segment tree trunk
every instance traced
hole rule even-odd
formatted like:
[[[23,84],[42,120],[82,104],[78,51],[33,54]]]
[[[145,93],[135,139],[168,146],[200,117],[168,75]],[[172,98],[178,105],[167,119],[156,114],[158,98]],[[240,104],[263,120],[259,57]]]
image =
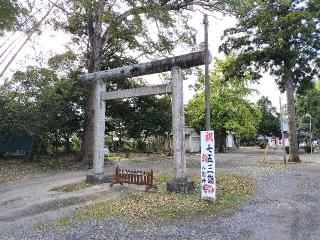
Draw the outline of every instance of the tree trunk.
[[[53,154],[57,155],[58,154],[58,150],[59,140],[58,132],[56,130],[55,135],[55,149],[54,147],[55,151],[54,149],[55,153]]]
[[[86,96],[86,100],[84,126],[84,135],[82,140],[81,153],[81,157],[82,161],[88,165],[88,167],[92,167],[93,163],[94,151],[95,148],[94,143],[94,130],[95,116],[94,107],[96,102],[100,100],[95,99],[95,93],[98,86],[98,82],[95,82],[87,86]],[[87,16],[88,20],[87,20],[90,43],[90,60],[88,68],[88,72],[91,73],[96,72],[101,70],[102,62],[102,46],[101,46],[103,30],[102,29],[102,24],[101,20],[103,8],[98,2],[93,9],[88,9]]]
[[[65,150],[67,154],[68,152],[68,155],[71,151],[70,142],[70,138],[68,134],[65,138],[65,142],[66,140],[65,145]]]
[[[288,119],[289,141],[289,162],[300,162],[300,160],[298,152],[298,147],[297,128],[296,117],[295,106],[294,87],[294,83],[291,74],[291,69],[287,66],[285,64],[284,75],[285,87],[287,98],[287,105]]]
[[[30,161],[37,162],[40,160],[41,150],[41,138],[38,136],[34,136],[33,140],[31,156],[30,157]]]
[[[219,147],[219,151],[217,152],[221,153],[225,153],[226,145],[226,140],[227,134],[226,129],[222,129],[220,142]]]

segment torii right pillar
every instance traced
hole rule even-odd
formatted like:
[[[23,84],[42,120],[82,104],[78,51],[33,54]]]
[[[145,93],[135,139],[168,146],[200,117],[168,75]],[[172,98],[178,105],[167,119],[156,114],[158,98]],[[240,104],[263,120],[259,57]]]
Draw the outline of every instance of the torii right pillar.
[[[176,178],[171,181],[167,183],[167,190],[174,192],[183,192],[187,193],[195,191],[194,182],[188,182],[186,167],[185,144],[185,119],[184,115],[183,92],[183,81],[181,68],[177,67],[173,67],[171,71],[172,79],[172,129],[173,137],[172,141],[173,149],[173,158],[175,166],[175,170]]]

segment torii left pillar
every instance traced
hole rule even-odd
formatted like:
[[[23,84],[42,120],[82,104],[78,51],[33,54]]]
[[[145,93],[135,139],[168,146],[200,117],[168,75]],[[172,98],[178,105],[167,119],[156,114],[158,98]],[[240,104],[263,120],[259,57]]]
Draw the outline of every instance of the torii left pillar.
[[[173,192],[181,192],[190,193],[195,191],[194,181],[188,181],[186,167],[185,144],[185,119],[184,115],[183,92],[183,83],[182,72],[180,67],[174,66],[171,71],[172,81],[172,129],[173,137],[172,141],[173,145],[173,158],[175,166],[175,170],[176,178],[172,180],[167,183],[167,190]]]
[[[92,116],[93,120],[93,145],[92,143],[93,149],[93,165],[92,172],[87,175],[87,182],[91,183],[98,184],[102,183],[106,181],[106,175],[104,167],[104,161],[105,149],[104,145],[105,139],[105,116],[106,106],[105,102],[101,98],[101,94],[106,91],[106,84],[102,80],[94,81],[94,93],[91,100],[94,111]]]
[[[172,81],[172,138],[173,136],[172,142],[174,151],[173,152],[173,156],[175,167],[176,179],[182,179],[186,180],[187,176],[186,169],[185,143],[185,120],[184,115],[183,92],[183,83],[182,72],[181,68],[177,67],[173,67],[171,71]]]

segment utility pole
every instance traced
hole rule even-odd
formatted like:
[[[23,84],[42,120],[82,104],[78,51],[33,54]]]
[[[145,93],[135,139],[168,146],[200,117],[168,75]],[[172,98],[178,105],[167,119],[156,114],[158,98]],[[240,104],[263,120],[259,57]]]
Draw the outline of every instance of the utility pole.
[[[310,138],[311,146],[310,144],[311,150],[311,155],[313,151],[313,147],[312,132],[312,118],[310,114]]]
[[[283,121],[282,105],[281,102],[281,96],[279,97],[280,111],[280,123],[281,127],[282,141],[283,155],[284,163],[286,163],[286,157],[285,142],[284,136]]]
[[[204,16],[203,25],[204,23],[205,41],[205,99],[206,111],[206,115],[205,130],[208,131],[211,129],[210,118],[210,90],[209,71],[209,58],[208,39],[208,17],[206,13]]]

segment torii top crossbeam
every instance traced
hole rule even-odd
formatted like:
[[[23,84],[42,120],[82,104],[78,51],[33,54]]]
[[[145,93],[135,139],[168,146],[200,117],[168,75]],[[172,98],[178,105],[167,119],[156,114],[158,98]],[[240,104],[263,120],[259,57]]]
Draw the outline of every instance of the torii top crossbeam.
[[[135,77],[152,74],[170,71],[174,67],[180,67],[181,69],[185,69],[197,66],[203,65],[205,62],[205,51],[200,51],[165,59],[157,60],[146,63],[137,64],[121,67],[99,72],[89,73],[79,76],[78,80],[79,84],[89,84],[95,81],[100,80],[104,81]],[[211,59],[210,55],[208,59]]]

